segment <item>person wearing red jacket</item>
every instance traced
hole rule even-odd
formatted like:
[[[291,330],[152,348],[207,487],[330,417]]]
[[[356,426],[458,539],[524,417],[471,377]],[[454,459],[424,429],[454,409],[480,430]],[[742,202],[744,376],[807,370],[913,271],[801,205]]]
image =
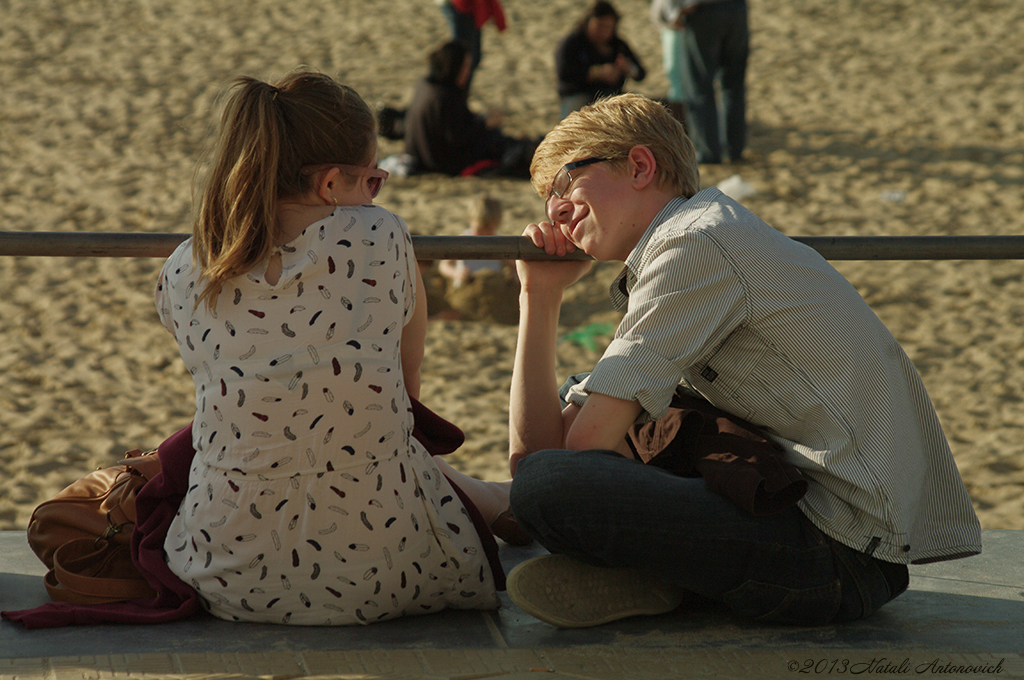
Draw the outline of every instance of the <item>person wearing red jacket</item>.
[[[491,20],[499,31],[504,31],[507,25],[503,9],[499,0],[440,0],[442,10],[448,22],[453,39],[464,44],[472,56],[470,80],[481,60],[482,55],[481,42],[482,27]]]

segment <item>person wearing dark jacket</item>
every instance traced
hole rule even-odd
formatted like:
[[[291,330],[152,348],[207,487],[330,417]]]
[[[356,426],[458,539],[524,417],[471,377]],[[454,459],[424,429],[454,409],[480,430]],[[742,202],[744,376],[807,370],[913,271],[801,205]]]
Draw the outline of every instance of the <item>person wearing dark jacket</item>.
[[[641,62],[626,42],[616,33],[620,16],[612,4],[604,0],[598,0],[581,19],[571,33],[564,38],[557,48],[555,58],[562,117],[591,103],[602,97],[622,94],[627,77],[639,82],[645,78],[646,72]]]
[[[472,57],[464,45],[456,41],[449,41],[432,51],[428,56],[429,72],[418,84],[404,118],[406,153],[415,158],[415,171],[441,173],[453,176],[481,172],[528,177],[528,166],[537,142],[512,138],[502,133],[499,113],[493,112],[485,116],[473,112],[468,105],[468,84],[472,68]]]

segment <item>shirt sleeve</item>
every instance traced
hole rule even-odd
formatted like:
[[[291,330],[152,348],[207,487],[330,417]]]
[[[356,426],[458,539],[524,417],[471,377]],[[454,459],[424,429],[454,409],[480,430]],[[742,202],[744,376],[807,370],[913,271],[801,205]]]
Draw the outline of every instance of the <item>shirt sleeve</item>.
[[[673,394],[685,371],[720,345],[746,319],[746,301],[742,279],[730,260],[711,238],[701,233],[684,232],[673,237],[650,242],[637,282],[630,291],[627,311],[612,341],[586,381],[577,386],[569,396],[570,403],[582,404],[581,396],[594,392],[626,400],[637,400],[651,420],[664,415]]]
[[[177,263],[181,261],[181,254],[187,249],[191,253],[190,247],[191,239],[188,239],[176,248],[170,257],[165,261],[158,278],[155,293],[155,304],[161,323],[173,336],[177,337],[175,332],[173,314],[174,297],[170,288],[171,284],[170,279],[173,270],[179,267]],[[187,262],[191,267],[191,259]]]

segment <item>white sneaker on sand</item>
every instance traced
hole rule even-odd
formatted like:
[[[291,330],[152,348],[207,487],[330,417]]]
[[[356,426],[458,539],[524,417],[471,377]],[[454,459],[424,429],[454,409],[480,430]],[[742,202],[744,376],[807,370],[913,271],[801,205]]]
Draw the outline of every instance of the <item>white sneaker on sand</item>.
[[[508,594],[515,604],[529,614],[549,624],[564,628],[590,627],[632,616],[661,614],[674,610],[683,602],[684,591],[666,584],[651,576],[632,568],[610,568],[590,565],[566,555],[544,555],[526,561],[516,566],[508,575],[506,586]]]

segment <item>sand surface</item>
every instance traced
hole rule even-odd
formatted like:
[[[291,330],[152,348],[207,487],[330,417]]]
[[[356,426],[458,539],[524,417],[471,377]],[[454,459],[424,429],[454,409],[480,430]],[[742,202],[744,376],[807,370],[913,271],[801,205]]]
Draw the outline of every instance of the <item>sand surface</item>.
[[[374,102],[404,105],[423,71],[425,51],[448,36],[442,14],[432,1],[188,0],[2,0],[0,12],[0,229],[21,231],[188,232],[192,169],[226,82],[239,73],[272,79],[303,63],[338,77]],[[1016,0],[750,1],[753,51],[749,75],[750,151],[745,165],[702,167],[703,183],[711,186],[737,173],[758,192],[744,203],[788,235],[944,235],[1016,234],[1024,231],[1024,73],[1018,38],[1024,29],[1024,5]],[[0,529],[24,528],[34,506],[92,468],[113,463],[127,448],[151,447],[190,421],[193,387],[171,338],[158,323],[150,295],[161,262],[148,259],[0,258]],[[903,344],[925,379],[985,529],[1024,529],[1024,331],[1024,261],[884,262],[836,262]],[[507,399],[515,338],[513,294],[480,303],[464,315],[491,320],[435,320],[429,328],[422,400],[466,429],[467,443],[453,458],[462,469],[494,480],[506,477]],[[510,25],[504,33],[485,28],[483,62],[474,82],[473,104],[503,108],[509,131],[541,135],[557,121],[552,50],[585,5],[578,0],[504,0]],[[379,200],[421,234],[459,234],[466,228],[466,201],[483,191],[502,199],[506,208],[501,234],[517,234],[540,215],[542,205],[525,181],[420,177],[391,179]],[[619,267],[603,264],[571,291],[563,316],[566,338],[559,347],[561,377],[586,369],[597,359],[617,318],[607,303],[606,284]],[[618,0],[622,33],[649,67],[648,79],[629,88],[657,98],[665,93],[658,34],[647,21],[647,0]],[[400,150],[394,142],[383,142],[381,156]]]

